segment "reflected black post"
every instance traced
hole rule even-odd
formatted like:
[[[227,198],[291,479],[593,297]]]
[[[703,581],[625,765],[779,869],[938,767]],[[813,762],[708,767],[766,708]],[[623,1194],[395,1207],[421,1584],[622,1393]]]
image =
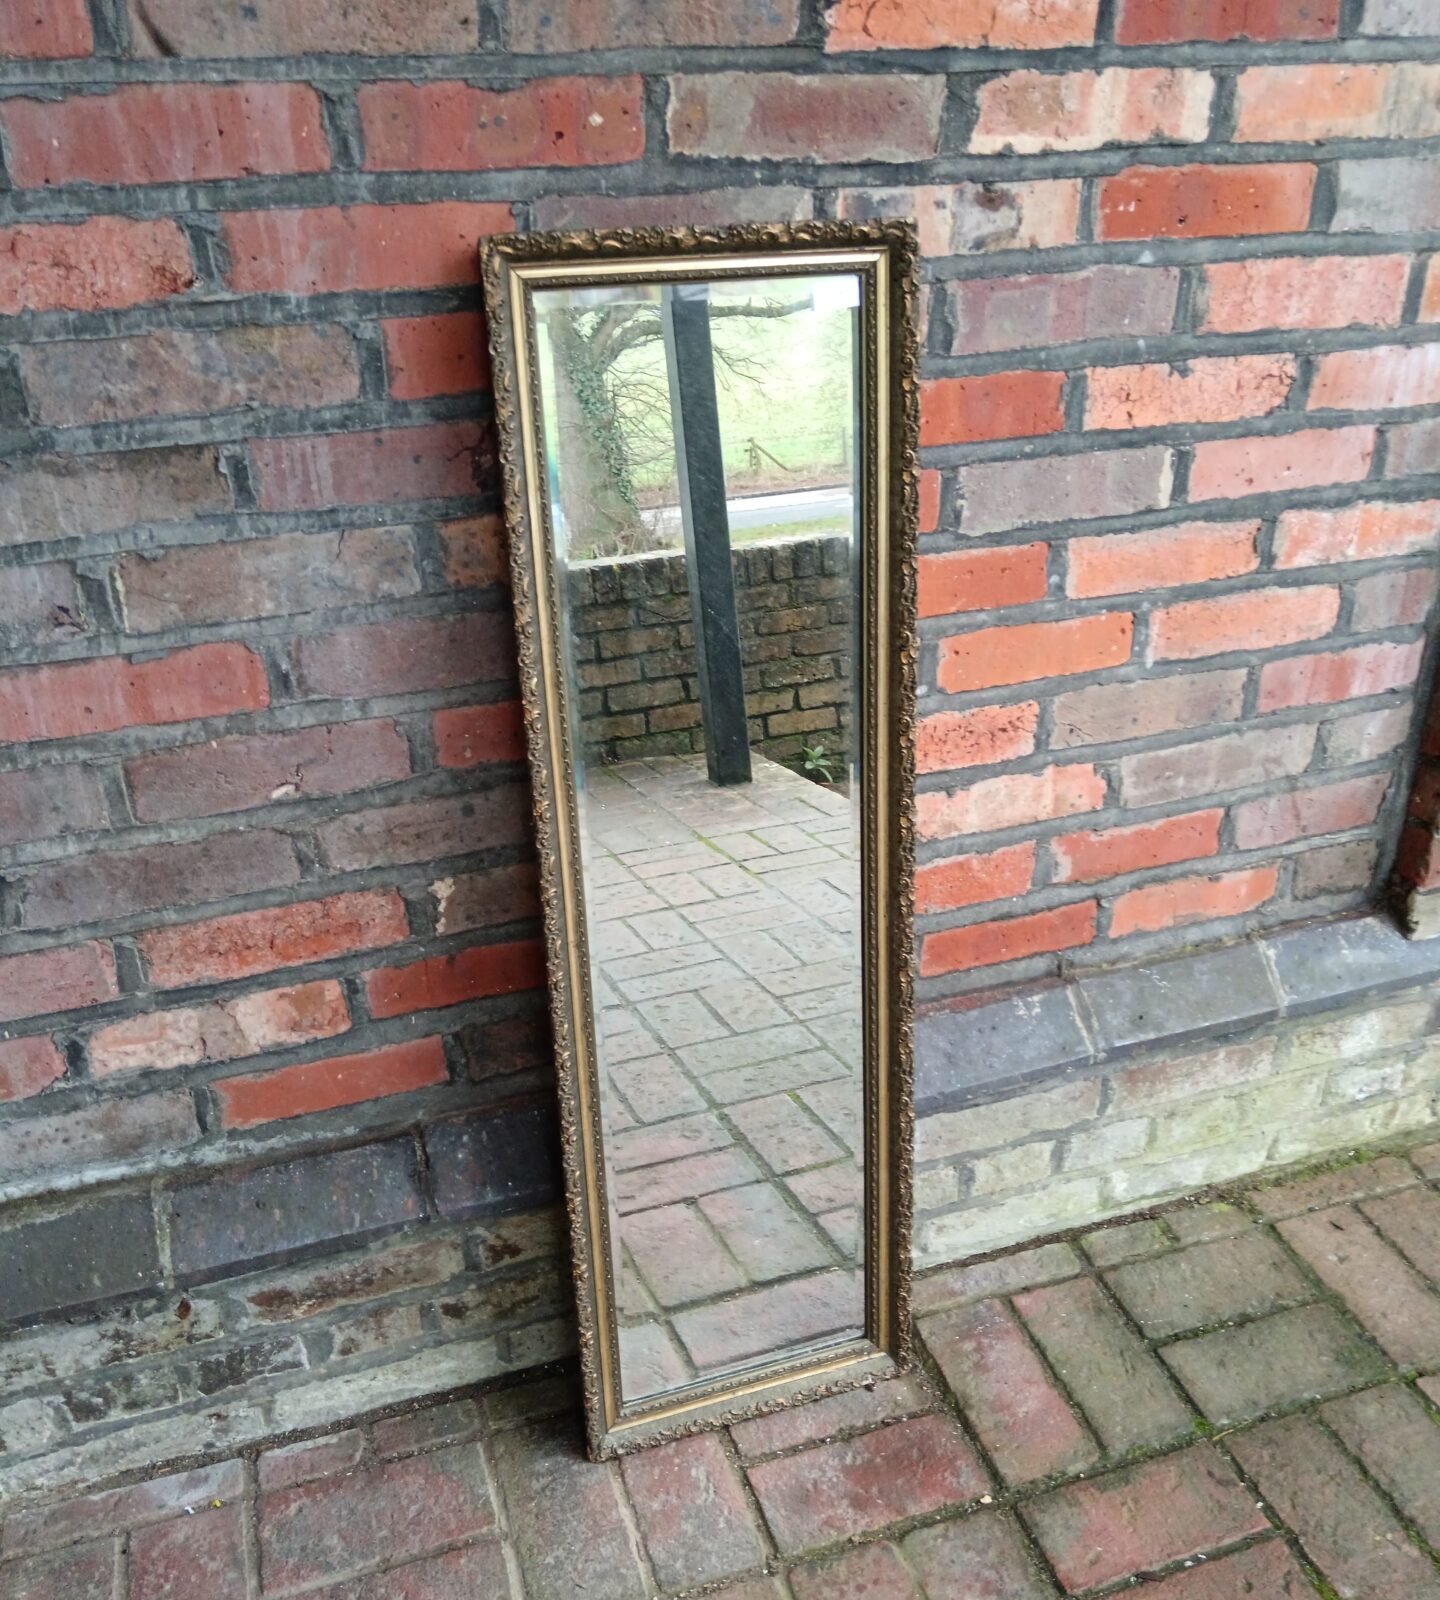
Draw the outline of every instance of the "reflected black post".
[[[679,497],[695,633],[697,667],[709,779],[718,786],[750,782],[751,767],[721,439],[710,327],[708,286],[701,284],[666,284],[662,290],[662,317],[676,454]]]

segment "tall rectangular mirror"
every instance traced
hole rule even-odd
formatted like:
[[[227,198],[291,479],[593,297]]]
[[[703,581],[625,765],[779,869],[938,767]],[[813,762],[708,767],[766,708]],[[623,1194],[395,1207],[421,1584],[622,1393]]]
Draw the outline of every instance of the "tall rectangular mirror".
[[[601,1456],[872,1380],[908,1359],[911,939],[915,468],[914,238],[906,225],[822,223],[723,230],[507,237],[483,249],[540,851],[590,1445]]]

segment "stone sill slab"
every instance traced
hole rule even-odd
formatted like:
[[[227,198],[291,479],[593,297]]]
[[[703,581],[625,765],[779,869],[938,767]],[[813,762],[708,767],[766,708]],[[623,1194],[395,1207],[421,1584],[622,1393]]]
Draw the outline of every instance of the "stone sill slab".
[[[1389,992],[1434,981],[1440,974],[1440,942],[1407,940],[1386,915],[1372,913],[1272,931],[1241,943],[1017,989],[976,994],[923,1007],[915,1018],[916,1110],[919,1117],[982,1102],[1053,1077],[1097,1070],[1131,1055],[1200,1041],[1219,1042],[1281,1018],[1334,1009]]]

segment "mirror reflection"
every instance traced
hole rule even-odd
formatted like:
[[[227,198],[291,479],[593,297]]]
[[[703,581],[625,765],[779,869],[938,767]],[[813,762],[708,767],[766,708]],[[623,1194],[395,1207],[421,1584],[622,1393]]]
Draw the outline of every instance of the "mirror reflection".
[[[571,712],[623,1398],[627,1405],[862,1334],[864,1324],[860,845],[857,772],[857,277],[841,273],[537,290],[534,301],[544,452]]]

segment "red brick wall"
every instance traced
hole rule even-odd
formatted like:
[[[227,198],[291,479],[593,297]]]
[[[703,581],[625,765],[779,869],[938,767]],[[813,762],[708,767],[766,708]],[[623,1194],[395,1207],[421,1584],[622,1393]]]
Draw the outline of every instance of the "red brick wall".
[[[1421,0],[1017,0],[1008,4],[785,0],[712,7],[685,0],[356,0],[343,6],[296,0],[18,0],[0,13],[0,311],[0,629],[0,845],[0,1193],[283,1155],[373,1132],[415,1137],[422,1209],[444,1150],[423,1143],[434,1120],[546,1096],[534,880],[475,262],[478,237],[511,228],[912,214],[926,255],[920,787],[922,994],[928,997],[1356,906],[1378,892],[1398,833],[1432,613],[1440,506],[1440,162],[1440,21]]]

